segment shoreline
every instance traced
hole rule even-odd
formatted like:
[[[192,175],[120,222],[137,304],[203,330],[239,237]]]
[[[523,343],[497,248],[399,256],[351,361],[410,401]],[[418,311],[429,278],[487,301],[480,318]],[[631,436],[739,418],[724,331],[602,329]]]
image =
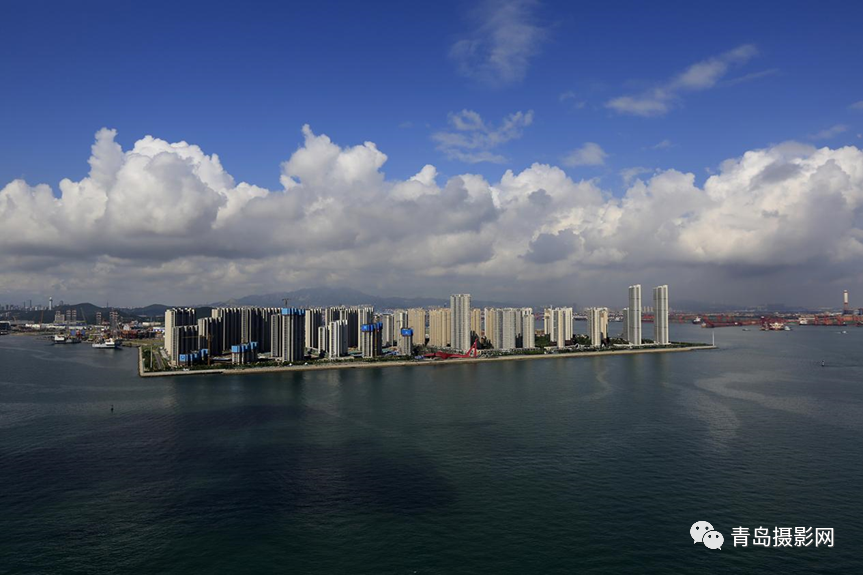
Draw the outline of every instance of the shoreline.
[[[629,355],[655,353],[668,353],[711,350],[718,349],[713,345],[706,344],[688,347],[628,349],[605,351],[590,351],[556,354],[516,355],[484,358],[459,358],[443,360],[429,360],[425,361],[413,360],[377,362],[348,361],[323,365],[274,366],[224,369],[200,369],[202,370],[145,372],[143,364],[143,349],[138,347],[138,375],[144,378],[201,375],[223,375],[240,374],[244,375],[269,373],[309,371],[344,369],[362,369],[396,367],[414,367],[436,365],[478,364],[501,361],[516,361],[554,359],[565,359],[617,355]]]

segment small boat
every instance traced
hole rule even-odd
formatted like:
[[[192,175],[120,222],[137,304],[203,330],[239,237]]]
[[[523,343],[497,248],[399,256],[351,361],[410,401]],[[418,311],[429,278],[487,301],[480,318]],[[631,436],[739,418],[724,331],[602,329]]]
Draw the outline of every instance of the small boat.
[[[93,343],[91,347],[98,349],[119,349],[122,345],[122,341],[111,338],[107,338]]]
[[[67,337],[64,335],[54,335],[53,339],[53,343],[58,344],[65,344],[67,341]]]

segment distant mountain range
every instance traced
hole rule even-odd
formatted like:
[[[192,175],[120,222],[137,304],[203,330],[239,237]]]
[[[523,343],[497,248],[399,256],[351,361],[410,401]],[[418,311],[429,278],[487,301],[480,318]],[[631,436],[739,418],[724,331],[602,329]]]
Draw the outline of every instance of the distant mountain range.
[[[379,310],[421,307],[449,306],[449,299],[425,297],[404,298],[400,297],[375,296],[354,289],[346,288],[314,287],[291,291],[247,296],[241,298],[190,306],[199,309],[199,315],[209,315],[211,308],[218,307],[253,306],[268,307],[283,307],[285,298],[289,307],[323,307],[345,305],[370,305]],[[104,319],[108,320],[110,309],[117,309],[123,318],[159,318],[168,309],[177,305],[156,304],[135,308],[116,308],[102,307],[89,303],[57,305],[54,310],[76,309],[78,318],[93,322],[97,312],[101,312]],[[748,310],[768,312],[808,311],[798,308],[785,307],[781,304],[748,307],[680,299],[672,302],[673,310],[709,313],[736,310]],[[53,323],[54,311],[17,311],[11,312],[15,319],[33,322]],[[473,307],[522,307],[523,303],[496,301],[472,300]],[[645,301],[646,306],[653,303]]]
[[[12,313],[16,319],[25,321],[51,323],[54,319],[55,311],[77,310],[77,318],[93,322],[97,312],[102,312],[103,319],[107,320],[112,309],[119,311],[122,318],[158,318],[164,315],[165,310],[175,307],[193,307],[199,310],[198,315],[209,315],[211,309],[217,307],[235,307],[248,306],[271,307],[283,307],[285,298],[289,307],[314,307],[370,305],[380,310],[420,307],[449,306],[449,299],[421,297],[411,298],[374,296],[354,289],[344,288],[314,287],[292,291],[246,296],[241,298],[190,306],[156,304],[135,308],[118,308],[101,307],[87,302],[83,303],[56,305],[53,310],[29,311],[16,311]],[[519,307],[515,303],[474,300],[473,307]]]
[[[349,306],[358,305],[370,305],[378,309],[400,309],[416,307],[449,306],[449,299],[422,297],[406,298],[400,297],[375,296],[354,289],[344,288],[317,287],[300,289],[295,291],[246,296],[246,297],[208,304],[208,307],[242,306],[283,307],[285,298],[289,307],[323,307],[345,305]],[[475,307],[497,306],[502,307],[518,307],[515,303],[474,300],[471,304]]]
[[[175,306],[160,304],[153,304],[145,307],[137,308],[101,307],[88,302],[81,303],[57,305],[51,310],[12,311],[8,313],[11,318],[18,320],[37,323],[54,323],[55,312],[61,312],[65,315],[67,310],[72,309],[76,310],[76,319],[86,321],[91,324],[95,322],[96,314],[101,312],[103,321],[108,321],[112,310],[118,311],[122,319],[127,320],[132,318],[143,319],[153,319],[158,320],[164,315],[165,310]],[[205,314],[210,312],[206,309]]]

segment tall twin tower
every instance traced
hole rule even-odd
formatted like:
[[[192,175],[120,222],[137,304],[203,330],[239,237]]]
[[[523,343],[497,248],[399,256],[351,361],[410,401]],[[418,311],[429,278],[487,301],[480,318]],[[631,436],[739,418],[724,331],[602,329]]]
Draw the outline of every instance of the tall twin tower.
[[[641,284],[629,286],[629,306],[623,310],[624,330],[624,337],[631,345],[642,345],[642,303]],[[666,346],[669,342],[668,319],[669,315],[668,296],[668,286],[664,285],[653,288],[654,312],[654,343]]]

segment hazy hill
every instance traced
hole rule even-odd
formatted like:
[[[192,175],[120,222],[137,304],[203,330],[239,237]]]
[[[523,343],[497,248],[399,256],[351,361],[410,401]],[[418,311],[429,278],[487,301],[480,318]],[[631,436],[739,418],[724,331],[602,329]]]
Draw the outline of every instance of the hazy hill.
[[[279,307],[283,306],[283,299],[287,298],[289,307],[320,307],[344,305],[371,305],[378,309],[395,309],[415,307],[448,306],[450,299],[422,297],[408,298],[398,297],[376,296],[348,288],[315,287],[300,289],[295,291],[246,296],[241,298],[211,303],[210,307],[231,306],[272,306]],[[477,300],[473,302],[473,307],[498,306],[508,307],[517,305],[504,302],[492,302]]]

